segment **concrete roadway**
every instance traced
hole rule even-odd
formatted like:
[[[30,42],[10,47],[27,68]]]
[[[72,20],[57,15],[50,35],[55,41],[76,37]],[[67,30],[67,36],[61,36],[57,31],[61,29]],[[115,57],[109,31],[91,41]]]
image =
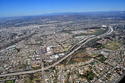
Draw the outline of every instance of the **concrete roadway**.
[[[83,43],[81,45],[81,42],[78,44],[80,44],[77,48],[76,46],[76,49],[74,49],[66,55],[56,62],[51,65],[48,66],[40,69],[27,71],[19,72],[11,73],[0,75],[0,77],[12,76],[16,75],[20,75],[27,74],[34,73],[42,71],[47,70],[50,68],[55,66],[61,62],[74,53],[84,45],[88,42],[96,38],[100,38],[110,34],[113,32],[113,28],[110,26],[109,25],[109,30],[105,33],[99,36],[89,36],[91,37],[84,39],[86,40],[82,40]]]

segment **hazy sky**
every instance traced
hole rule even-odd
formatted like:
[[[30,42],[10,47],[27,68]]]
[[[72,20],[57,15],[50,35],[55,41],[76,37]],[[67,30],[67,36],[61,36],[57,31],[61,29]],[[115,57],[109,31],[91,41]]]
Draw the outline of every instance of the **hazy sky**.
[[[119,10],[121,11],[125,10],[125,0],[0,0],[0,17],[11,16],[17,16],[32,15],[36,15],[49,13],[53,13],[68,12],[78,12],[95,11],[115,11]]]

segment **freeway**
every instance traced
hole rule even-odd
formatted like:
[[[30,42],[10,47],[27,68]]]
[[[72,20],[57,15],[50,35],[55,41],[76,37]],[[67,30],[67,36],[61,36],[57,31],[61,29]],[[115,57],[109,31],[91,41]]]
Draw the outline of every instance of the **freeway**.
[[[107,27],[109,28],[107,32],[98,36],[91,36],[87,38],[86,38],[78,43],[80,45],[76,45],[79,46],[73,49],[66,55],[56,62],[51,65],[48,66],[40,69],[27,71],[19,72],[10,73],[6,74],[0,75],[0,77],[12,76],[16,75],[20,75],[27,74],[34,73],[42,71],[47,70],[50,68],[54,67],[55,66],[67,58],[74,53],[84,45],[88,42],[92,40],[97,38],[101,38],[112,33],[113,32],[113,28],[111,26]]]

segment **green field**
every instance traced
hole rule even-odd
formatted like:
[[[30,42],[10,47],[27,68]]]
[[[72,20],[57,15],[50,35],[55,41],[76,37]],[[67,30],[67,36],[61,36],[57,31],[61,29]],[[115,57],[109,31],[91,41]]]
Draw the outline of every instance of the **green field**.
[[[8,80],[6,81],[4,82],[6,83],[15,83],[15,80]]]
[[[95,35],[99,35],[104,33],[108,30],[98,29],[92,34]]]
[[[106,48],[112,50],[116,50],[120,48],[121,44],[119,42],[115,41],[110,41],[103,46]]]

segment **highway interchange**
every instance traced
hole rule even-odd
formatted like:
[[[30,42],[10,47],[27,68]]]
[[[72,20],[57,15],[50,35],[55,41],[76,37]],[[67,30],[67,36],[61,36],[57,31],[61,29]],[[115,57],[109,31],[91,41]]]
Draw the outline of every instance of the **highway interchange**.
[[[85,39],[80,41],[77,45],[78,46],[74,46],[73,45],[72,50],[59,60],[51,65],[48,66],[40,69],[34,70],[25,71],[21,72],[17,72],[5,74],[1,74],[0,77],[12,76],[19,75],[27,74],[34,73],[42,71],[47,70],[55,66],[67,58],[74,53],[84,45],[88,42],[92,40],[97,38],[101,38],[112,33],[113,32],[113,28],[111,26],[107,27],[109,28],[107,32],[98,36],[90,36],[86,38]],[[75,47],[75,48],[74,49],[74,47]]]

